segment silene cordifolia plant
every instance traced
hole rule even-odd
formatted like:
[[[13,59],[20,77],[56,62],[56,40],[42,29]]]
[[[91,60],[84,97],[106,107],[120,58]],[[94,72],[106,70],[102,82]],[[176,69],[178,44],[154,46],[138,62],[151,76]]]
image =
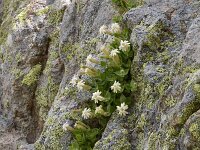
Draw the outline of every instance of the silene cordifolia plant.
[[[105,25],[101,26],[99,31],[102,36],[112,36],[113,40],[111,43],[103,45],[100,49],[101,53],[98,55],[99,59],[94,58],[90,53],[86,60],[86,64],[92,63],[99,66],[94,68],[90,66],[84,65],[80,70],[80,74],[73,77],[70,82],[73,87],[77,87],[78,91],[84,91],[82,90],[90,91],[92,94],[91,99],[88,103],[87,107],[83,108],[81,115],[83,120],[76,121],[75,125],[73,127],[66,123],[63,126],[63,130],[71,132],[75,140],[71,143],[70,149],[75,150],[91,150],[95,143],[100,137],[112,113],[116,110],[119,116],[122,117],[126,116],[128,113],[128,107],[131,103],[131,93],[136,90],[136,86],[135,82],[131,79],[130,72],[131,63],[133,58],[133,52],[130,44],[128,40],[128,31],[122,29],[118,23],[114,23],[109,27]],[[78,77],[82,75],[86,75],[92,80],[85,81]],[[87,125],[90,121],[91,126]],[[95,69],[97,68],[103,68],[101,69]]]

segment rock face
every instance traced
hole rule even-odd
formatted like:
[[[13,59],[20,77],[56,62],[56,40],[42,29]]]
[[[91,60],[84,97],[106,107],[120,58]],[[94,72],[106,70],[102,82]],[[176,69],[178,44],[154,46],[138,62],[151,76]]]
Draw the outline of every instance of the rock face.
[[[74,110],[79,109],[91,97],[91,93],[77,92],[69,83],[74,74],[78,72],[81,64],[90,53],[97,53],[101,44],[97,39],[102,37],[98,33],[100,26],[110,24],[115,15],[119,15],[117,7],[109,0],[82,0],[78,1],[64,0],[11,0],[0,0],[0,62],[1,66],[0,81],[0,149],[11,150],[19,149],[54,150],[68,149],[72,139],[71,133],[63,131],[62,126],[66,121],[71,125],[75,119],[81,117],[74,114]],[[200,149],[200,112],[200,46],[199,42],[200,34],[200,2],[196,0],[146,0],[142,6],[131,9],[123,15],[123,21],[131,31],[130,39],[134,52],[131,71],[132,77],[137,83],[137,90],[133,95],[133,104],[129,109],[129,114],[122,119],[114,112],[101,137],[94,146],[94,150],[118,150],[122,149],[133,150],[188,150],[192,149],[196,150]]]

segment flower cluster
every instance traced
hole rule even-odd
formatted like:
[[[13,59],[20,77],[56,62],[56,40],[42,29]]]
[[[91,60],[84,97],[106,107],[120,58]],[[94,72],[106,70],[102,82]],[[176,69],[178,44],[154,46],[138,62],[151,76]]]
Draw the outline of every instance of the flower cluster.
[[[99,120],[100,123],[104,122],[116,109],[120,117],[121,116],[126,116],[128,113],[128,106],[131,102],[130,93],[134,90],[135,86],[134,82],[130,77],[130,71],[131,63],[133,55],[130,44],[127,40],[127,34],[123,34],[123,30],[121,28],[118,23],[114,23],[109,26],[104,25],[100,27],[99,34],[113,36],[113,42],[104,44],[100,47],[101,53],[98,59],[93,56],[95,55],[89,54],[86,60],[86,64],[82,66],[79,72],[80,76],[84,75],[88,76],[91,80],[84,80],[80,78],[77,74],[72,78],[70,83],[74,86],[77,86],[78,91],[86,90],[92,93],[91,99],[87,107],[83,108],[81,116],[84,120],[90,119],[90,120],[94,118]],[[79,122],[74,125],[74,130],[78,130],[82,132],[86,132],[86,129],[90,130],[88,126],[87,129],[84,124]],[[67,123],[62,126],[64,130],[72,130]]]
[[[82,68],[80,72],[83,74],[87,75],[92,78],[98,78],[97,80],[101,79],[101,81],[97,84],[100,84],[106,82],[110,85],[109,89],[97,89],[93,94],[91,98],[91,100],[93,100],[96,105],[96,107],[94,111],[90,108],[85,108],[82,112],[82,116],[84,119],[88,119],[98,114],[99,115],[111,114],[113,112],[110,110],[106,109],[108,105],[113,100],[111,99],[115,99],[115,101],[120,101],[115,94],[122,93],[123,91],[122,85],[119,80],[118,82],[115,74],[112,78],[116,80],[109,82],[100,78],[104,77],[108,71],[113,70],[116,72],[124,73],[124,66],[123,61],[128,59],[127,55],[130,49],[130,43],[122,38],[122,39],[114,34],[119,34],[122,32],[121,28],[118,23],[114,23],[109,27],[105,25],[101,26],[99,30],[100,34],[106,34],[111,35],[115,37],[114,41],[115,45],[104,45],[100,48],[103,53],[104,58],[105,58],[109,61],[108,65],[104,66],[100,66],[105,68],[105,72],[98,73],[100,72],[94,68],[88,67],[87,68],[87,64],[93,63],[97,65],[101,65],[101,64],[98,60],[94,58],[92,54],[88,55],[87,59],[86,60],[86,67]],[[91,85],[87,85],[85,81],[79,79],[79,78],[76,74],[72,79],[70,83],[74,86],[77,85],[77,87],[79,91],[84,90],[93,90]],[[119,115],[124,116],[128,113],[125,111],[129,108],[127,104],[126,106],[125,101],[115,108],[119,111]],[[111,104],[115,105],[119,102],[114,102]],[[119,79],[121,80],[121,75],[119,75]],[[113,94],[109,93],[111,92],[115,93]],[[117,70],[115,66],[119,67],[117,68]],[[125,76],[126,74],[122,75]]]
[[[110,28],[105,25],[101,26],[99,32],[101,34],[105,34],[103,35],[108,34],[117,34],[121,33],[121,28],[119,24],[117,23],[113,23],[110,27]]]

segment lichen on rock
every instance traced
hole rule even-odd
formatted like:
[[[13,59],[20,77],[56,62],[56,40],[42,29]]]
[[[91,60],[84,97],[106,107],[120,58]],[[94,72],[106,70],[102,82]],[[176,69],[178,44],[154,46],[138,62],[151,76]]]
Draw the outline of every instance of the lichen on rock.
[[[199,149],[200,119],[199,115],[200,103],[200,78],[199,25],[200,3],[196,0],[190,1],[176,0],[160,1],[150,0],[138,1],[120,0],[44,0],[0,0],[0,115],[0,146],[4,149],[19,149],[54,150],[69,149],[69,145],[73,140],[71,133],[62,129],[62,125],[66,122],[73,126],[76,120],[82,120],[81,115],[73,112],[79,112],[83,106],[87,106],[91,93],[87,92],[78,92],[70,83],[71,78],[78,73],[88,54],[98,54],[102,44],[98,38],[108,42],[113,38],[98,34],[100,26],[109,24],[113,21],[120,22],[130,35],[130,41],[134,55],[131,67],[131,74],[130,78],[134,81],[135,89],[131,94],[132,105],[128,109],[127,117],[118,117],[114,111],[102,134],[92,149],[109,149],[113,150],[130,149],[137,150],[147,149],[151,150],[160,149],[166,150],[171,149]],[[7,137],[13,139],[5,141]]]

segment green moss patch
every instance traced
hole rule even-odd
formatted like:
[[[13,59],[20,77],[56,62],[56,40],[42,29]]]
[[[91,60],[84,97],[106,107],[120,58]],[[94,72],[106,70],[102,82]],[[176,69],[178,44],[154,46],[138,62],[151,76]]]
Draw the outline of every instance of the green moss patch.
[[[22,85],[23,84],[30,86],[34,84],[35,84],[38,79],[39,74],[40,75],[42,68],[43,67],[39,64],[37,65],[36,65],[31,69],[27,75],[25,75],[22,81]]]

